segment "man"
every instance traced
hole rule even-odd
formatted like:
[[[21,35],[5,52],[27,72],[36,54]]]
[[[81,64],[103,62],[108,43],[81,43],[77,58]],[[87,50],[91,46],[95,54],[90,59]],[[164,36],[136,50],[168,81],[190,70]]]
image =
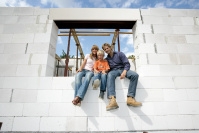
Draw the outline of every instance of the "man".
[[[119,108],[119,107],[116,101],[115,82],[116,77],[120,75],[120,79],[128,78],[130,81],[129,87],[128,88],[127,101],[127,105],[130,106],[139,107],[137,106],[142,106],[142,103],[135,100],[136,90],[138,79],[139,75],[135,72],[128,69],[130,69],[130,64],[127,58],[124,53],[120,52],[113,52],[111,48],[110,44],[106,43],[102,45],[102,49],[108,54],[106,58],[107,62],[108,61],[110,68],[110,70],[107,77],[107,93],[108,97],[110,100],[109,105],[107,105],[106,109],[107,111]]]

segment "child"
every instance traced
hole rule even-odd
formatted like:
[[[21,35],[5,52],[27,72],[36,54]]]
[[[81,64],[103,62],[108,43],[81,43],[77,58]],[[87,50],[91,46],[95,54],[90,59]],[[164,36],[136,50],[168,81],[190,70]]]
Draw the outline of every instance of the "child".
[[[103,99],[104,97],[104,93],[106,90],[107,74],[107,73],[110,68],[107,61],[105,60],[104,59],[104,51],[102,50],[98,50],[97,54],[98,60],[95,62],[94,67],[94,76],[93,85],[93,89],[97,89],[99,87],[100,81],[101,79],[100,91],[99,98]]]

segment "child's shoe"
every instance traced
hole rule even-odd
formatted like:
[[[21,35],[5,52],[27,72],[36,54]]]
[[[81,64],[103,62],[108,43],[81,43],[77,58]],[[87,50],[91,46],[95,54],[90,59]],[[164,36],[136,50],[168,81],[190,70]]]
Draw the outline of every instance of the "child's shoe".
[[[104,91],[100,91],[99,98],[104,99]]]
[[[100,83],[99,79],[96,79],[93,83],[93,89],[97,89],[98,88]]]

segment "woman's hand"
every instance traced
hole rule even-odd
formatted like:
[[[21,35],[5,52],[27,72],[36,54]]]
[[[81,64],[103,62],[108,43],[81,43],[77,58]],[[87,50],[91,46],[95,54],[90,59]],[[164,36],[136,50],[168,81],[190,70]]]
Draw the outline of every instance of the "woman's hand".
[[[82,69],[79,69],[76,71],[77,73],[82,71]]]

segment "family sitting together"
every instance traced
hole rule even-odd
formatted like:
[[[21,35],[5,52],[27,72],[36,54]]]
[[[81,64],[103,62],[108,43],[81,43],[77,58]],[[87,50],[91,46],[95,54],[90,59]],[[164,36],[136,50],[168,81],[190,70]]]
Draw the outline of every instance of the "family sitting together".
[[[119,108],[119,107],[116,101],[115,81],[116,77],[120,76],[120,79],[128,78],[130,81],[128,89],[127,98],[127,105],[137,107],[142,105],[142,103],[135,100],[136,90],[139,75],[135,72],[131,70],[130,69],[130,64],[127,58],[124,53],[120,52],[116,52],[111,49],[111,45],[107,43],[106,43],[101,46],[103,50],[99,50],[98,46],[94,45],[92,46],[91,50],[91,54],[87,54],[81,66],[77,71],[77,73],[75,77],[75,99],[71,102],[75,105],[76,105],[80,106],[83,99],[87,91],[91,79],[93,76],[93,84],[92,82],[93,89],[97,89],[100,84],[100,91],[99,98],[104,98],[104,94],[106,90],[106,86],[107,88],[107,96],[110,101],[106,108],[107,111]],[[104,50],[107,54],[107,56],[104,60]],[[82,80],[83,76],[84,78],[83,83]]]

